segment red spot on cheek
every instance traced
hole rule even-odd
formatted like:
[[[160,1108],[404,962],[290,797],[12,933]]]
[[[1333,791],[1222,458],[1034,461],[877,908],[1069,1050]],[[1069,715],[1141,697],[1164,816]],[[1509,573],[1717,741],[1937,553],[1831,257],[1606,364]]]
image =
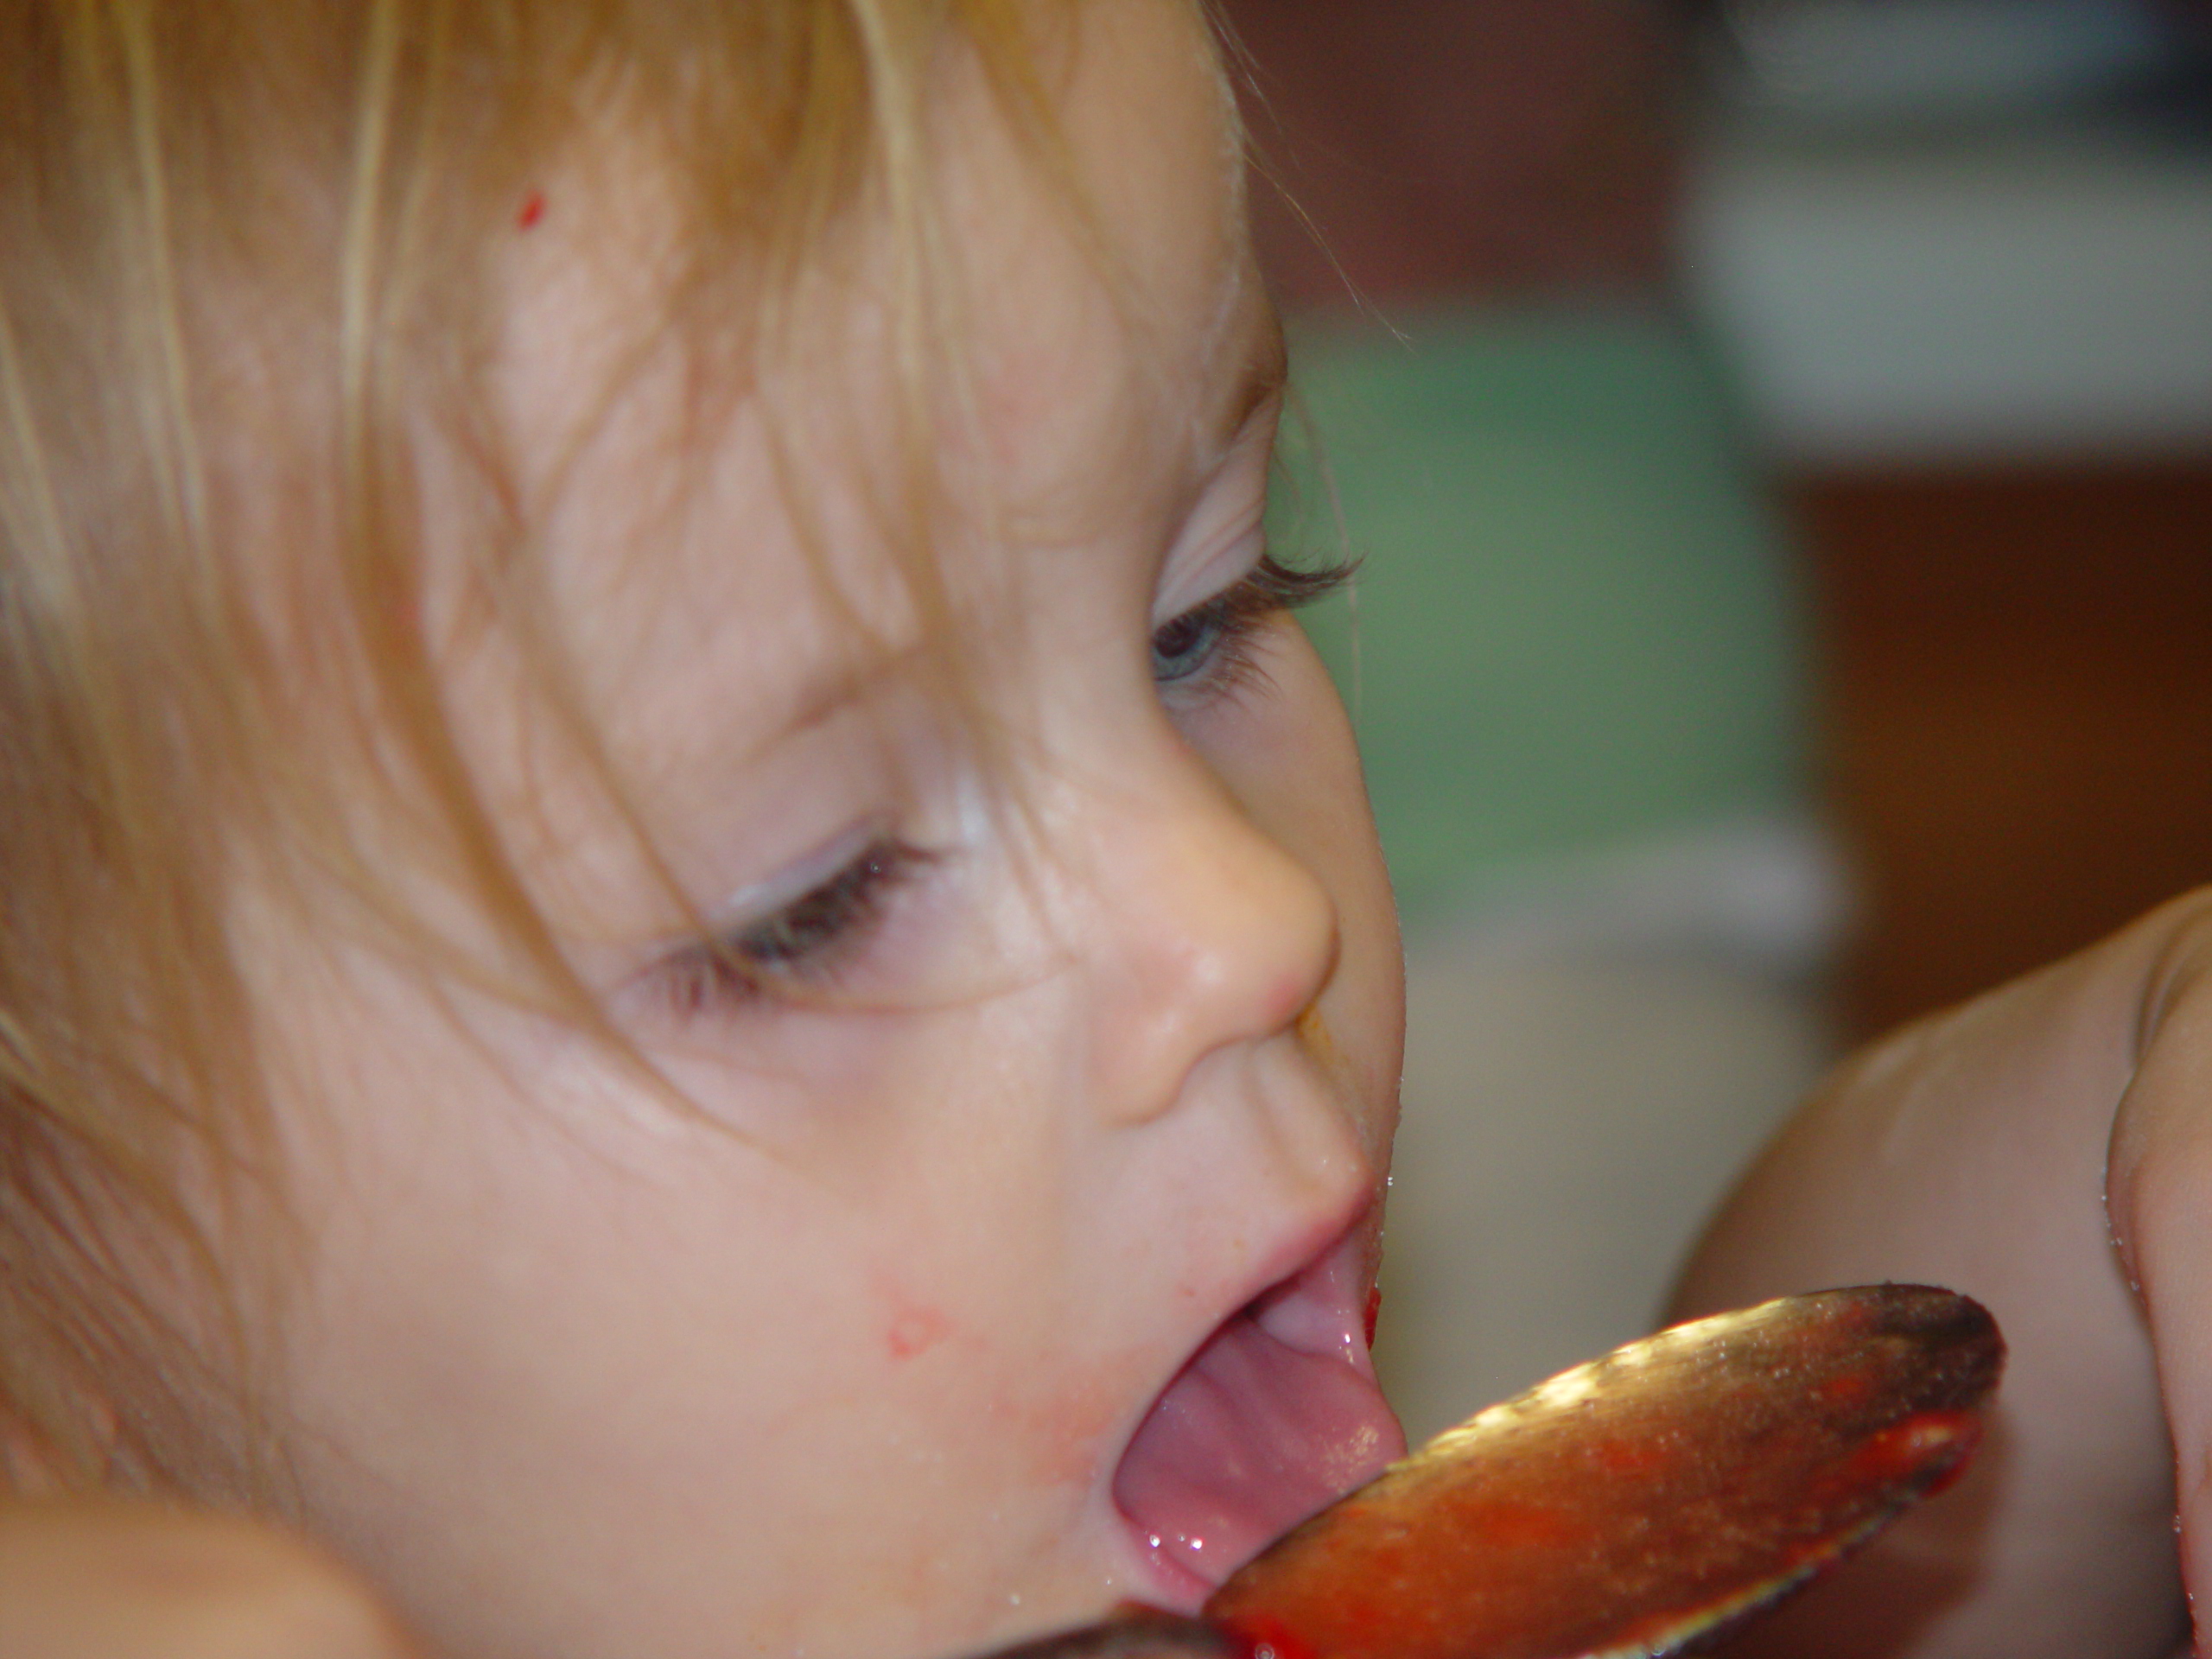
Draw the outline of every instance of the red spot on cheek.
[[[518,225],[520,229],[526,231],[535,228],[543,219],[547,206],[543,192],[532,192],[524,200],[518,216]]]
[[[1378,1286],[1370,1287],[1364,1307],[1363,1320],[1365,1339],[1370,1350],[1375,1343],[1382,1303],[1382,1293]]]
[[[887,1345],[891,1357],[897,1361],[908,1361],[938,1344],[951,1333],[951,1321],[942,1311],[924,1306],[902,1308],[894,1317],[887,1332]]]

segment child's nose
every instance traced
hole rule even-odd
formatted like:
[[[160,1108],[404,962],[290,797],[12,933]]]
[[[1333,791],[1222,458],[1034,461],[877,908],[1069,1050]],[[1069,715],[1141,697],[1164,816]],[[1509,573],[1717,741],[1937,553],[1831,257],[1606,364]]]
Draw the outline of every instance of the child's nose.
[[[1166,780],[1157,779],[1102,814],[1097,831],[1096,920],[1107,937],[1093,959],[1097,976],[1095,1086],[1109,1116],[1140,1122],[1172,1107],[1193,1067],[1221,1048],[1290,1033],[1328,982],[1339,944],[1335,907],[1317,874],[1262,829],[1213,775],[1185,751]]]

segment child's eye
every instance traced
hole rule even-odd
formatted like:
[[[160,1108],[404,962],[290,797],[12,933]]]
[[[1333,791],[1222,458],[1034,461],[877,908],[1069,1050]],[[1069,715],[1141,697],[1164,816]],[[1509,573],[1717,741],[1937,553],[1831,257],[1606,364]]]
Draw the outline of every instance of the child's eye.
[[[1225,593],[1161,626],[1154,634],[1150,644],[1154,681],[1163,685],[1177,683],[1194,677],[1207,665],[1221,646],[1232,618]]]
[[[753,1003],[776,995],[798,995],[834,988],[837,975],[875,933],[894,890],[931,861],[931,855],[893,837],[874,841],[828,878],[766,915],[720,937],[684,946],[664,962],[660,971],[670,1001],[679,1014],[695,1014]]]
[[[1355,575],[1357,561],[1344,561],[1313,571],[1290,569],[1267,554],[1243,581],[1160,626],[1151,637],[1153,677],[1162,687],[1225,690],[1251,669],[1249,645],[1259,625],[1268,618],[1315,602],[1338,589]]]

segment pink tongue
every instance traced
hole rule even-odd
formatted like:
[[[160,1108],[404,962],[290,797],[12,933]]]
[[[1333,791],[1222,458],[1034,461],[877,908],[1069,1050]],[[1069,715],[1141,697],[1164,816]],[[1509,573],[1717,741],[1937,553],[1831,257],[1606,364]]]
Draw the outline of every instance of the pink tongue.
[[[1230,1320],[1185,1367],[1141,1425],[1117,1471],[1113,1491],[1119,1508],[1165,1558],[1215,1586],[1294,1525],[1371,1478],[1405,1451],[1402,1433],[1370,1375],[1342,1352],[1310,1353],[1291,1347],[1262,1328],[1248,1313]]]

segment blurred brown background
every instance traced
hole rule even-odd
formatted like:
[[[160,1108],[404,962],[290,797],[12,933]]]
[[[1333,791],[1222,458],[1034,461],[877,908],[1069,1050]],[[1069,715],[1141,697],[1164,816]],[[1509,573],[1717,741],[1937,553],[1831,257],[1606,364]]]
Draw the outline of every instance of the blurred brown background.
[[[2032,454],[1765,454],[1767,477],[1795,528],[1811,599],[1820,794],[1853,875],[1859,909],[1834,978],[1834,1005],[1846,1034],[1871,1033],[2086,944],[2160,899],[2212,877],[2212,442],[2043,445]],[[1251,122],[1268,168],[1299,210],[1264,187],[1257,194],[1263,255],[1288,306],[1307,311],[1416,305],[1436,299],[1675,307],[1683,181],[1712,120],[1692,75],[1694,10],[1620,0],[1234,0],[1226,8],[1250,56]],[[2163,119],[2196,107],[2165,88]]]
[[[1255,192],[1256,232],[1280,295],[1294,308],[1344,307],[1354,293],[1384,304],[1439,295],[1510,296],[1650,293],[1665,276],[1680,19],[1637,0],[1471,0],[1465,4],[1402,0],[1232,0],[1226,9],[1249,56],[1248,124],[1280,189]],[[1311,232],[1286,205],[1286,193],[1312,221]]]
[[[2089,943],[2152,904],[2212,877],[2212,461],[2186,460],[1815,474],[1788,480],[1815,580],[1823,786],[1857,868],[1863,915],[1841,964],[1840,1007],[1852,1029],[1871,1033]]]

